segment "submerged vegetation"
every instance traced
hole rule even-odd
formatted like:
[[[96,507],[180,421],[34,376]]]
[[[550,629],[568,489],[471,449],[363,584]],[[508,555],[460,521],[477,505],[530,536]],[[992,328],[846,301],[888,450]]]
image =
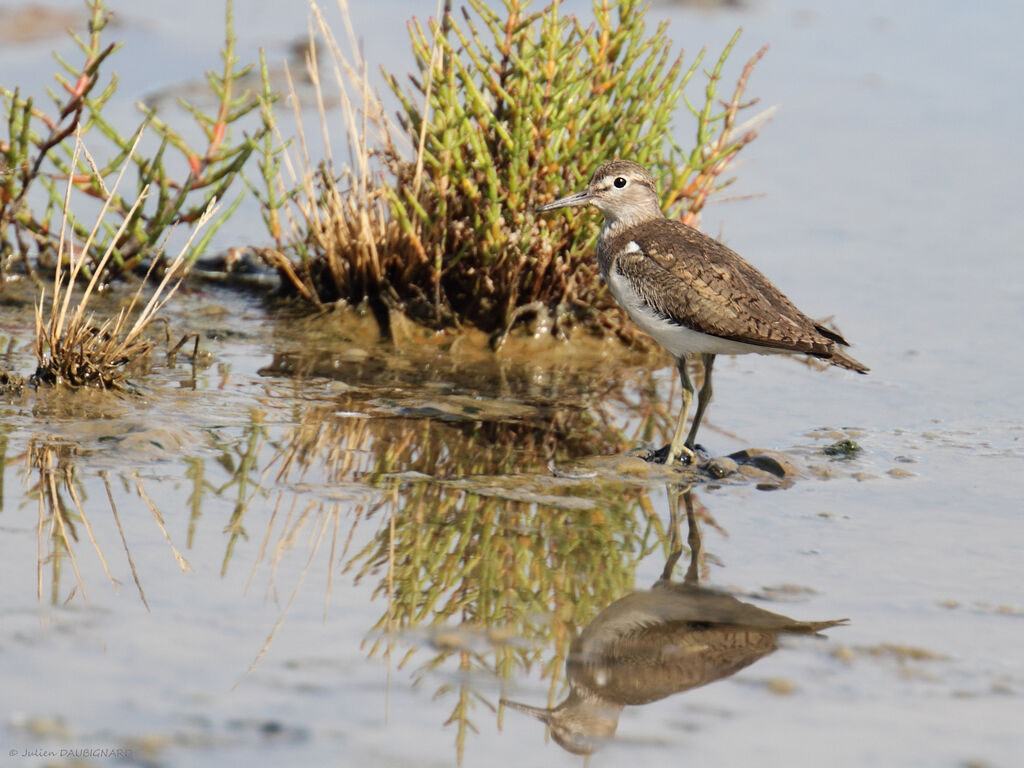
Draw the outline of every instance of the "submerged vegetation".
[[[466,324],[500,334],[525,314],[538,318],[540,328],[563,332],[578,321],[630,334],[622,323],[602,313],[615,307],[598,282],[592,252],[598,224],[595,217],[573,215],[539,219],[533,208],[583,184],[597,165],[613,156],[630,157],[650,167],[661,180],[666,213],[694,224],[709,195],[730,183],[723,175],[740,150],[756,137],[759,118],[740,126],[738,116],[755,102],[743,101],[748,79],[764,48],[749,60],[727,101],[718,100],[722,73],[740,33],[731,39],[705,77],[703,101],[693,105],[683,93],[704,64],[704,50],[688,62],[675,53],[664,23],[649,32],[645,23],[646,3],[635,0],[597,0],[592,25],[561,13],[558,1],[534,12],[526,0],[505,0],[501,13],[476,0],[456,15],[449,0],[427,31],[417,20],[409,25],[417,71],[408,81],[385,71],[386,81],[400,105],[398,121],[390,119],[383,99],[370,89],[368,70],[348,27],[350,55],[345,54],[316,5],[312,7],[337,75],[351,165],[337,167],[332,157],[314,164],[304,149],[296,194],[281,189],[265,198],[268,222],[278,247],[265,253],[293,291],[318,307],[339,300],[356,306],[366,301],[385,326],[395,311],[435,329]],[[674,142],[674,118],[681,99],[696,119],[696,142],[687,152]],[[327,133],[326,98],[315,55],[308,60],[321,107],[322,130]]]

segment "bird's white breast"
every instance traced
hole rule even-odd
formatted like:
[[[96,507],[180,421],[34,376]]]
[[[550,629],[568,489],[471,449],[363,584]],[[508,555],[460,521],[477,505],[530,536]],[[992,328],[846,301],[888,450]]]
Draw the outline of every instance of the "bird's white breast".
[[[734,341],[696,331],[666,319],[645,303],[641,295],[635,291],[630,283],[615,267],[614,262],[606,278],[613,296],[640,328],[674,356],[678,358],[689,354],[725,354],[729,355],[755,353],[764,354],[784,353],[788,351]],[[640,251],[639,245],[631,241],[624,248],[625,253]]]

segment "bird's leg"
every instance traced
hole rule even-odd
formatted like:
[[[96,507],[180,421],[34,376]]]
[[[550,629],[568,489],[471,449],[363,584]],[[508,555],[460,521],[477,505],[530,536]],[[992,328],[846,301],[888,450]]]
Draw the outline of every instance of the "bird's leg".
[[[688,584],[696,585],[699,581],[699,567],[704,555],[702,545],[702,537],[695,514],[691,489],[687,488],[683,497],[686,505],[688,529],[688,545],[690,549],[690,563],[684,581]]]
[[[663,570],[660,581],[670,582],[674,568],[682,553],[683,549],[681,542],[679,512],[679,499],[681,495],[690,493],[690,487],[686,486],[682,488],[667,483],[666,490],[669,504],[670,520],[669,524],[670,532],[670,551]]]
[[[699,583],[699,571],[700,563],[703,558],[702,538],[695,514],[691,486],[675,487],[667,485],[670,514],[670,552],[663,570],[660,581],[671,582],[672,572],[682,553],[682,545],[680,539],[679,498],[685,501],[688,535],[687,540],[690,551],[690,559],[684,583],[695,585]]]
[[[686,368],[687,363],[685,355],[676,358],[677,368],[679,372],[681,381],[683,402],[674,436],[665,460],[665,465],[672,465],[679,456],[685,455],[688,463],[694,463],[695,455],[684,439],[686,419],[692,401],[694,389]]]
[[[697,432],[712,395],[712,370],[715,359],[715,354],[702,354],[702,360],[704,371],[704,379],[698,395],[698,402],[691,428],[685,442],[686,447],[693,449]]]

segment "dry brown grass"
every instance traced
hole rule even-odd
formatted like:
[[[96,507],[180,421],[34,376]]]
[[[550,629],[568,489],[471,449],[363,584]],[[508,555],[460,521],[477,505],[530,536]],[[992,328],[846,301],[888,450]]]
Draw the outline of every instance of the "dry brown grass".
[[[71,184],[68,184],[51,300],[47,308],[45,290],[39,297],[36,307],[36,332],[34,349],[38,363],[32,382],[37,385],[97,386],[106,389],[121,389],[130,366],[148,356],[154,344],[147,331],[160,311],[174,294],[186,273],[185,257],[196,235],[216,211],[215,200],[195,225],[187,242],[175,258],[165,265],[163,276],[146,301],[141,297],[154,267],[163,261],[154,255],[151,268],[126,307],[110,318],[98,320],[90,310],[90,302],[102,286],[101,280],[120,234],[113,238],[84,287],[80,286],[83,269],[90,265],[90,248],[116,195],[128,164],[124,165],[111,190],[107,190],[98,172],[95,177],[104,190],[104,205],[87,239],[77,248],[73,237],[66,237]],[[95,167],[80,140],[76,141],[74,163],[80,153]],[[144,201],[148,191],[148,185],[141,192],[132,207],[132,212]],[[131,218],[130,214],[121,223],[122,230]]]

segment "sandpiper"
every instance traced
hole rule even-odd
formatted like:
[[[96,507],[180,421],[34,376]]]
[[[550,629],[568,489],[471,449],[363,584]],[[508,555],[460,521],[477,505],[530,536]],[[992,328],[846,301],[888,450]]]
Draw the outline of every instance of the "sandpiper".
[[[690,564],[683,583],[672,581],[672,574],[683,549],[680,527],[679,493],[669,490],[671,550],[660,579],[650,590],[632,592],[601,610],[571,643],[565,666],[569,695],[556,707],[542,708],[502,698],[501,704],[538,718],[547,725],[554,740],[568,752],[590,756],[614,736],[624,706],[643,705],[729,677],[778,649],[779,636],[796,635],[818,636],[823,630],[847,623],[847,619],[823,621],[799,621],[741,601],[731,595],[699,584],[702,542],[689,487],[681,493],[686,507]]]
[[[615,159],[599,167],[586,189],[537,208],[538,213],[568,206],[594,205],[606,216],[598,241],[597,253],[600,272],[615,298],[639,327],[673,355],[682,381],[683,403],[675,433],[664,462],[669,465],[682,456],[693,463],[696,434],[712,394],[712,367],[717,354],[805,354],[862,374],[870,369],[840,350],[848,345],[843,337],[808,318],[761,273],[728,247],[679,221],[666,218],[659,205],[655,180],[645,168],[632,161]],[[687,356],[700,354],[705,373],[692,426],[687,433],[685,425],[694,389],[687,372]]]

